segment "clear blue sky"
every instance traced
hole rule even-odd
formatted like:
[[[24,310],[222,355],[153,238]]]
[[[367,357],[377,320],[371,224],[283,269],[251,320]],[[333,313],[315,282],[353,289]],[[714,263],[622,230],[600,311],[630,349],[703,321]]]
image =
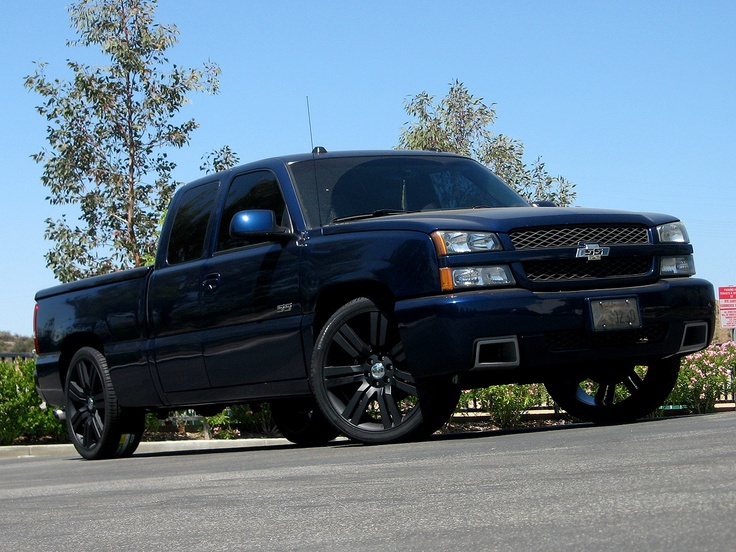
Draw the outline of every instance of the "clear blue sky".
[[[188,147],[176,153],[176,181],[196,179],[202,155],[227,143],[244,162],[272,155],[307,151],[311,148],[305,100],[310,99],[315,144],[334,149],[394,148],[407,117],[402,107],[406,98],[424,90],[441,98],[454,78],[464,82],[472,94],[498,106],[494,130],[525,142],[528,162],[541,155],[550,173],[563,175],[578,185],[576,205],[671,213],[686,223],[695,247],[698,274],[719,286],[736,285],[734,205],[736,158],[736,1],[677,1],[420,1],[320,2],[160,0],[158,20],[177,25],[182,35],[170,58],[183,66],[195,66],[210,58],[222,67],[221,92],[216,96],[196,95],[182,113],[201,123]],[[88,57],[83,50],[64,46],[73,37],[64,1],[29,0],[4,4],[0,28],[3,77],[0,86],[0,161],[2,165],[0,235],[3,262],[0,271],[0,330],[31,335],[34,292],[56,283],[45,263],[44,220],[62,212],[45,202],[46,190],[38,180],[43,169],[28,157],[45,146],[45,121],[34,111],[41,98],[23,88],[23,77],[33,71],[33,61],[48,61],[48,76],[66,76],[64,61]]]

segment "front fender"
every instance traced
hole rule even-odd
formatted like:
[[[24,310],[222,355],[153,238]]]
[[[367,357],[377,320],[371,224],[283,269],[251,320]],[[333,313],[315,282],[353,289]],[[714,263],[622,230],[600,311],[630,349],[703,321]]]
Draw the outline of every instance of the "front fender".
[[[301,284],[305,312],[313,312],[316,300],[322,290],[331,287],[348,285],[354,282],[367,282],[376,284],[387,290],[395,300],[438,293],[440,289],[440,283],[436,253],[430,237],[426,233],[409,231],[369,231],[314,237],[306,242],[301,268]]]

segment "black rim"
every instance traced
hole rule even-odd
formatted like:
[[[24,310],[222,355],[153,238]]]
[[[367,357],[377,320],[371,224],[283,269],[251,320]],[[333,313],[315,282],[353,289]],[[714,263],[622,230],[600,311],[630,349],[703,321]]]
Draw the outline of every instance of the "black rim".
[[[632,367],[624,373],[603,374],[590,378],[581,378],[576,384],[575,396],[576,400],[587,406],[599,408],[610,408],[643,392],[644,381],[647,371],[646,367]]]
[[[676,383],[679,367],[679,358],[658,361],[645,366],[599,366],[594,369],[579,370],[557,380],[552,380],[547,383],[547,387],[553,399],[566,411],[579,419],[596,423],[623,423],[635,420],[653,412],[664,402]]]
[[[94,448],[100,440],[104,430],[105,414],[105,397],[102,380],[99,371],[93,362],[87,359],[80,359],[72,368],[69,375],[68,392],[68,410],[67,414],[71,428],[78,442],[86,449]]]
[[[405,423],[419,413],[416,385],[412,376],[406,369],[404,350],[395,327],[383,313],[375,308],[362,313],[355,314],[340,325],[330,339],[324,359],[322,377],[328,399],[334,409],[344,421],[353,426],[368,431],[383,431],[395,428]]]

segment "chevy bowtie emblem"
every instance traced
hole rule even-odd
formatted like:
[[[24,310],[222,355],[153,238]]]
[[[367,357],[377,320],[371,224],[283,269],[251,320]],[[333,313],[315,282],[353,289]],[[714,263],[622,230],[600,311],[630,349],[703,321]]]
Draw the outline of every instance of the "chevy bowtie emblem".
[[[609,247],[602,247],[597,243],[592,243],[580,242],[576,252],[576,258],[585,258],[589,261],[594,261],[601,260],[603,256],[608,256],[610,249]]]

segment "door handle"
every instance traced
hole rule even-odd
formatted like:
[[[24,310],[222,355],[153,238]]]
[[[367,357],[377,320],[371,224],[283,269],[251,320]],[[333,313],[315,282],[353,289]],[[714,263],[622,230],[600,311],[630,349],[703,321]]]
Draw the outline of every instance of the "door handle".
[[[215,291],[219,288],[220,282],[220,273],[212,273],[207,275],[203,277],[202,286],[205,292],[210,292]]]

